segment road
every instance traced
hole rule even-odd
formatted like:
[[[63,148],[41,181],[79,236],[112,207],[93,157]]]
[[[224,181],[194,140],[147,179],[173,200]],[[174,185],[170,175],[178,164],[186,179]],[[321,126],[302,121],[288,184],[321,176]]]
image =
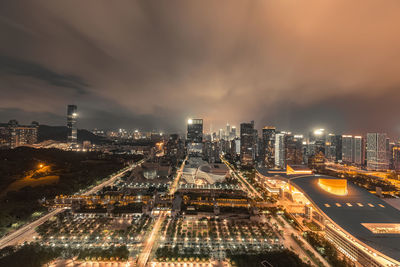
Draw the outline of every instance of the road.
[[[225,164],[236,176],[243,187],[247,189],[247,190],[250,195],[255,195],[262,199],[263,199],[263,196],[247,181],[232,165],[222,157],[221,158],[221,159]]]
[[[284,224],[283,228],[273,217],[271,221],[275,221],[279,228],[282,229],[284,237],[283,243],[284,243],[285,248],[290,249],[291,246],[296,254],[297,253],[300,257],[300,258],[304,258],[309,259],[313,264],[313,261],[305,252],[293,239],[290,234],[292,234],[299,238],[303,243],[305,248],[306,249],[312,252],[324,265],[324,266],[328,267],[330,266],[328,262],[306,241],[290,224],[286,222],[284,218],[281,216],[279,216],[280,222],[281,220]]]
[[[146,264],[153,249],[154,243],[157,241],[160,228],[166,217],[166,213],[165,212],[161,212],[154,225],[152,230],[145,243],[144,246],[142,253],[138,256],[137,266],[142,267],[146,266]]]
[[[7,235],[0,239],[0,249],[7,246],[18,244],[30,239],[35,233],[35,228],[39,226],[45,222],[52,217],[65,210],[64,208],[57,208],[40,218]],[[109,179],[85,192],[83,195],[89,195],[94,193],[98,191],[104,187],[109,185],[113,183],[127,172],[131,170],[145,161],[143,160],[135,164],[134,164],[129,168],[122,172],[115,175]]]
[[[174,194],[177,190],[179,183],[179,181],[183,173],[183,170],[185,166],[185,162],[187,161],[188,157],[187,155],[186,157],[183,161],[180,168],[177,172],[177,174],[172,184],[171,185],[169,192],[170,195]]]

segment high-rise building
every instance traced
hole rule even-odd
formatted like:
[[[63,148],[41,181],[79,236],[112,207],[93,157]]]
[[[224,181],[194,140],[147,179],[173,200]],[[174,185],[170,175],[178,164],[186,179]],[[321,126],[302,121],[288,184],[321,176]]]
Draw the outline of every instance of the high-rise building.
[[[367,133],[367,168],[371,170],[387,170],[389,166],[387,155],[387,135],[384,133]]]
[[[30,145],[36,143],[37,141],[38,123],[34,122],[29,126],[25,126],[19,125],[17,121],[15,120],[11,120],[8,124],[8,128],[9,146],[10,148],[14,148],[25,145]]]
[[[255,155],[255,141],[256,143],[255,136],[254,121],[250,122],[252,123],[241,123],[240,126],[240,160],[242,165],[246,165],[248,166],[253,164],[254,163]]]
[[[276,133],[275,136],[275,159],[274,157],[275,162],[275,166],[279,168],[285,168],[285,141],[284,143],[285,134],[283,133]]]
[[[275,148],[275,134],[276,130],[275,127],[267,126],[262,129],[262,141],[261,146],[263,162],[266,166],[270,168],[274,167],[275,163],[275,152],[274,154]]]
[[[332,161],[338,162],[342,160],[342,136],[340,135],[336,135],[331,133],[327,136],[325,154],[326,158]]]
[[[236,130],[236,126],[232,126],[231,128],[231,132],[230,136],[232,136],[229,138],[234,139],[237,137]]]
[[[203,119],[189,119],[187,125],[187,141],[190,143],[202,143],[203,139]]]
[[[359,166],[363,166],[365,163],[365,139],[361,136],[354,136],[354,163]]]
[[[68,139],[68,143],[72,144],[76,144],[77,142],[77,106],[75,105],[68,105],[67,110],[67,125],[68,133],[67,137]]]
[[[309,134],[309,143],[311,155],[309,156],[316,155],[320,152],[322,152],[325,156],[325,154],[326,134],[325,129],[318,129],[311,132]]]
[[[203,132],[203,119],[188,119],[187,124],[187,144],[188,152],[191,153],[202,153]]]
[[[354,139],[352,135],[342,135],[342,161],[345,163],[350,164],[354,162]]]
[[[302,147],[303,143],[303,136],[301,135],[294,135],[290,133],[289,133],[284,136],[285,157],[285,161],[286,159],[285,165],[299,165],[304,163],[303,156],[303,151]]]
[[[393,169],[396,171],[400,171],[400,145],[394,145],[392,149],[392,153]]]
[[[230,137],[231,128],[229,124],[226,125],[226,130],[225,135],[227,141],[228,139],[229,141]]]

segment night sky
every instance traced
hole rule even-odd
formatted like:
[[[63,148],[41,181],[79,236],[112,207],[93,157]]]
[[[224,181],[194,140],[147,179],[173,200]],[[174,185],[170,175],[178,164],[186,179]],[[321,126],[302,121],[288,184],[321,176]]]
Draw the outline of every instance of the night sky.
[[[120,128],[172,131],[183,131],[187,117],[205,118],[205,130],[217,130],[227,122],[238,126],[240,122],[255,120],[257,129],[267,125],[274,125],[283,130],[306,132],[312,127],[325,128],[338,133],[360,134],[370,131],[383,131],[400,137],[400,0],[371,1],[367,0],[303,1],[294,0],[164,1],[89,1],[0,1],[0,123],[16,118],[23,124],[35,120],[43,124],[65,125],[66,104],[77,104],[79,112],[78,128]]]

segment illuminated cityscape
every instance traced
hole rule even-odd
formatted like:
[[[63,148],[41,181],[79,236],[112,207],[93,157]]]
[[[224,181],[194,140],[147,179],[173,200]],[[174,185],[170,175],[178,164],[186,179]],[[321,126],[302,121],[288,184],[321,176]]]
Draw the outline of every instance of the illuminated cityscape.
[[[0,43],[0,220],[0,267],[107,267],[385,267],[400,267],[400,175],[399,74],[400,66],[399,1],[385,0],[378,3],[347,1],[299,3],[295,1],[190,1],[172,0],[167,2],[143,1],[110,2],[102,1],[42,1],[32,2],[11,1],[0,4],[0,27],[5,38]]]

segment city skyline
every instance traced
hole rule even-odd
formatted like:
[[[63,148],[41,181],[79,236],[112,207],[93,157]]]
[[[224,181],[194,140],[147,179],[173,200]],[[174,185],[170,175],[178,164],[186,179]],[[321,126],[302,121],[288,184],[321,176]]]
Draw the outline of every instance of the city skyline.
[[[256,2],[230,2],[229,7],[213,2],[193,4],[177,1],[165,4],[126,2],[110,6],[105,3],[86,2],[78,12],[73,2],[54,3],[48,0],[35,3],[24,3],[24,10],[18,1],[1,3],[0,26],[6,37],[0,44],[0,73],[3,78],[0,83],[0,122],[15,118],[25,124],[35,119],[43,124],[64,125],[64,106],[71,103],[80,106],[80,128],[141,128],[149,130],[159,128],[171,132],[185,129],[184,121],[189,117],[200,117],[205,119],[205,129],[223,127],[227,120],[238,127],[241,122],[253,120],[258,126],[270,125],[296,132],[314,128],[331,128],[343,133],[386,132],[391,136],[400,135],[400,126],[393,114],[400,111],[396,101],[399,96],[399,30],[393,26],[398,24],[399,2],[386,0],[384,4],[367,1],[360,7],[356,2],[340,1],[333,3],[310,2],[301,6],[295,2],[286,4],[274,1]]]

